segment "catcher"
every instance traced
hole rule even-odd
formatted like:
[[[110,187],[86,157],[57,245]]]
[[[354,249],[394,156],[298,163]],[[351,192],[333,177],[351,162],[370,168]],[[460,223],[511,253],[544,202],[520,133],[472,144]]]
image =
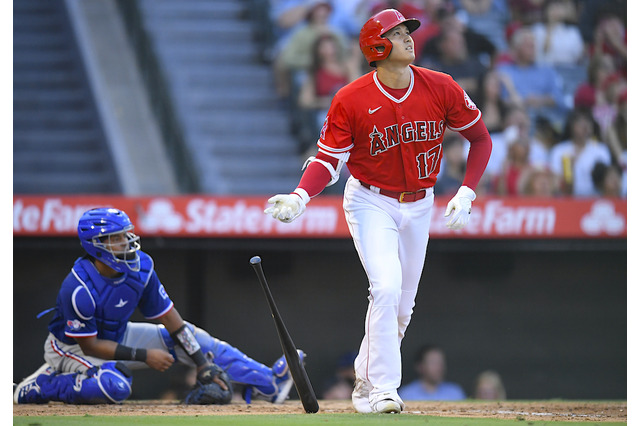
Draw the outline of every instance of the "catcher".
[[[79,220],[78,235],[87,254],[77,259],[61,285],[55,307],[45,312],[55,311],[44,346],[44,364],[14,388],[14,402],[19,404],[58,401],[75,404],[121,403],[131,395],[132,369],[149,368],[164,372],[176,361],[197,368],[197,383],[184,400],[189,404],[226,404],[232,400],[232,382],[244,385],[243,395],[248,404],[253,397],[281,404],[287,398],[293,382],[283,356],[270,368],[250,358],[236,348],[182,319],[155,272],[152,258],[140,250],[139,237],[132,232],[134,227],[126,213],[112,208],[97,208],[85,212]],[[128,321],[137,307],[146,319],[157,320],[160,324]],[[299,350],[301,361],[305,354]]]

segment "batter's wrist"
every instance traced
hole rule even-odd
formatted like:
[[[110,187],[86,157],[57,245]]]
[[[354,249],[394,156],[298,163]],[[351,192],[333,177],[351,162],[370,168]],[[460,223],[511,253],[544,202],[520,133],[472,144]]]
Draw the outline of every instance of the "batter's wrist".
[[[310,197],[308,193],[304,188],[298,187],[293,192],[293,193],[298,195],[301,198],[305,205],[310,201]]]

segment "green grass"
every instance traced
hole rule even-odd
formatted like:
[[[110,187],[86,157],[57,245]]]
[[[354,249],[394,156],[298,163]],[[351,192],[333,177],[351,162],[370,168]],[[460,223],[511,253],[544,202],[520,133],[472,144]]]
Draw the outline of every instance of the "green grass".
[[[170,425],[207,425],[252,426],[343,425],[356,426],[363,425],[387,425],[404,424],[434,426],[465,426],[469,425],[488,426],[494,425],[499,426],[577,426],[596,425],[596,422],[564,421],[529,421],[516,419],[510,420],[505,420],[485,418],[455,418],[405,414],[397,415],[390,415],[372,414],[364,415],[355,414],[298,414],[276,415],[223,415],[201,416],[43,416],[13,416],[13,425],[37,425],[48,426],[62,425],[66,426],[81,425],[151,425],[155,426]],[[598,422],[598,426],[614,426],[627,424],[620,422]]]

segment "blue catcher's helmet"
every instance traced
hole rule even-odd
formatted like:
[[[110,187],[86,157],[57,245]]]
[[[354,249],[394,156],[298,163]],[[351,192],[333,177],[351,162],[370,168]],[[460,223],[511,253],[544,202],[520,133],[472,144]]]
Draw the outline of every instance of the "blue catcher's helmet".
[[[114,208],[97,208],[85,212],[78,221],[78,234],[82,246],[88,254],[99,260],[118,272],[139,271],[140,267],[140,258],[137,252],[140,248],[139,237],[132,232],[134,226],[125,212]],[[115,237],[119,237],[116,241]]]

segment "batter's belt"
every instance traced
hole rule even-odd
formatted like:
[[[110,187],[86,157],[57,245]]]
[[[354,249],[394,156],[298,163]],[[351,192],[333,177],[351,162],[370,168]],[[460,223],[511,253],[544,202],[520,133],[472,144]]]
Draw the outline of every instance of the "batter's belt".
[[[364,182],[360,181],[360,184],[364,187],[372,191],[395,199],[399,201],[400,203],[413,202],[423,199],[427,194],[427,189],[423,189],[413,192],[399,192],[387,190],[368,184]]]

